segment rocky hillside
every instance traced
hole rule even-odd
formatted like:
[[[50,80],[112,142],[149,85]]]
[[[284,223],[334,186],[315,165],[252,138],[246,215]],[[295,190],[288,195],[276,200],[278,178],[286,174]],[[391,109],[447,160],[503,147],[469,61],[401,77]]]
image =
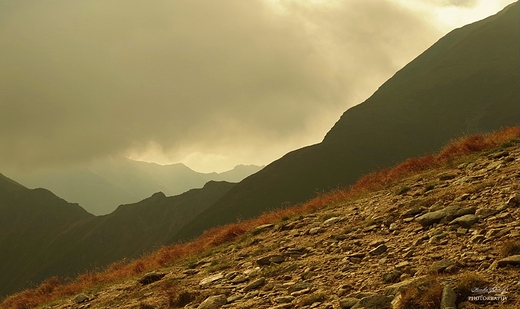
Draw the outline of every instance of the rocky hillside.
[[[452,160],[447,166],[407,177],[383,189],[331,204],[313,213],[284,218],[281,222],[259,226],[232,243],[226,243],[199,256],[181,260],[167,267],[109,285],[100,285],[73,296],[48,303],[43,308],[329,308],[517,308],[520,303],[518,269],[520,264],[519,239],[519,173],[520,161],[519,143],[517,139],[490,151]],[[1,306],[10,307],[5,301]]]

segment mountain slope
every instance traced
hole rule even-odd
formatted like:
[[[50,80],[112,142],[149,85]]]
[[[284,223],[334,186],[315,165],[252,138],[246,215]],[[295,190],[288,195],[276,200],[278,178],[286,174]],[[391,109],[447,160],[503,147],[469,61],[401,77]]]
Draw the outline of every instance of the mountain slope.
[[[78,225],[95,217],[76,204],[69,203],[45,189],[28,189],[0,174],[0,249],[0,262],[0,272],[3,276],[0,276],[0,295],[13,291],[12,287],[20,287],[20,283],[26,284],[32,280],[32,275],[39,270],[38,262],[40,254],[47,249],[47,244],[51,243],[56,236],[66,232]]]
[[[319,308],[519,308],[518,271],[520,264],[519,237],[520,203],[518,171],[520,162],[519,127],[513,130],[453,144],[442,155],[412,159],[408,161],[431,163],[420,168],[404,163],[394,170],[393,177],[380,178],[383,174],[367,176],[379,185],[331,193],[307,203],[305,207],[243,222],[218,229],[193,243],[167,247],[149,256],[100,273],[90,274],[70,284],[48,283],[8,298],[0,304],[0,308],[31,308],[44,306],[57,309],[79,308]],[[217,235],[228,235],[216,243]],[[461,157],[456,149],[469,154]],[[136,270],[136,264],[147,266]],[[474,145],[469,151],[467,145]]]
[[[171,241],[191,238],[209,227],[227,223],[239,218],[253,217],[269,209],[279,208],[286,202],[295,203],[302,202],[312,197],[316,192],[351,184],[362,175],[379,168],[389,166],[407,158],[420,155],[437,150],[448,141],[461,135],[478,133],[518,124],[519,120],[519,28],[518,3],[514,3],[495,15],[483,20],[452,31],[398,72],[384,84],[366,101],[346,111],[320,144],[309,146],[290,153],[240,182],[221,199],[180,231]]]
[[[87,212],[77,204],[71,204],[44,189],[35,189],[31,190],[0,174],[0,247],[5,249],[0,250],[0,296],[25,288],[52,276],[73,277],[80,273],[95,269],[125,258],[135,258],[162,247],[185,224],[211,205],[232,188],[235,184],[222,181],[210,181],[203,188],[191,190],[177,196],[167,197],[161,192],[156,193],[150,197],[134,204],[122,205],[115,211],[108,215],[97,217]]]

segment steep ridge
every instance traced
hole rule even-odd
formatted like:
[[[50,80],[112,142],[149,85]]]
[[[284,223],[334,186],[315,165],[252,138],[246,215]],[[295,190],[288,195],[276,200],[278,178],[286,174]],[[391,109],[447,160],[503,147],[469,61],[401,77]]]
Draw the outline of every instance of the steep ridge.
[[[69,203],[45,189],[28,189],[6,177],[0,174],[0,246],[3,250],[0,250],[0,271],[1,275],[0,295],[14,291],[13,287],[21,287],[20,283],[26,284],[32,280],[32,275],[39,270],[39,266],[33,264],[39,260],[39,254],[47,249],[47,244],[51,243],[56,236],[66,232],[78,225],[95,217],[76,204]]]
[[[404,177],[383,187],[356,197],[336,201],[314,212],[285,218],[281,221],[257,226],[233,242],[225,243],[199,255],[175,260],[165,267],[143,275],[138,273],[128,279],[89,288],[47,303],[46,308],[221,308],[339,308],[343,309],[374,308],[517,308],[520,304],[518,274],[520,263],[519,194],[520,142],[517,138],[494,149],[450,160],[446,165]],[[19,301],[31,308],[32,297],[20,294],[0,304],[1,308],[14,308]],[[45,289],[49,293],[60,287],[49,283]]]
[[[119,206],[117,210],[108,215],[97,217],[88,213],[77,204],[71,204],[44,189],[30,190],[5,177],[0,174],[0,247],[7,249],[0,252],[0,274],[0,295],[5,295],[30,286],[52,276],[73,277],[80,273],[97,269],[124,258],[135,258],[164,246],[171,237],[186,223],[212,204],[233,187],[234,183],[209,181],[203,188],[191,190],[178,196],[166,197],[161,191],[137,203]]]
[[[519,3],[514,3],[495,15],[451,32],[398,72],[384,84],[366,101],[346,111],[321,143],[293,151],[242,181],[218,201],[182,229],[171,241],[173,242],[194,237],[210,227],[231,222],[237,218],[250,218],[268,210],[281,207],[286,203],[297,203],[305,201],[319,192],[351,184],[362,175],[379,168],[389,166],[407,158],[435,151],[448,141],[461,135],[488,131],[518,124],[520,117],[518,103],[520,99],[519,81]]]

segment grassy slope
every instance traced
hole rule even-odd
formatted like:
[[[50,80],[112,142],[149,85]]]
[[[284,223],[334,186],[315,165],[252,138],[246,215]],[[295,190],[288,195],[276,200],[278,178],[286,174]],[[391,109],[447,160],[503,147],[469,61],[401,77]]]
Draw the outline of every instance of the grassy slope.
[[[450,140],[462,135],[484,132],[518,124],[519,118],[519,27],[518,2],[498,14],[476,23],[454,30],[397,73],[364,103],[347,110],[321,143],[291,152],[238,184],[221,199],[179,232],[171,241],[194,237],[209,227],[230,222],[238,218],[250,218],[270,209],[278,208],[285,202],[297,203],[305,201],[321,191],[351,184],[362,175],[382,167],[389,166],[407,158],[435,151]]]

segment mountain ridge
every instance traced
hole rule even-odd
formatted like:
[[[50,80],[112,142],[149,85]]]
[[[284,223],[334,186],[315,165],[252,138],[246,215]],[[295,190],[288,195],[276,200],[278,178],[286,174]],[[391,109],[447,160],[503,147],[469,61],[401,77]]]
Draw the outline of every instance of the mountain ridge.
[[[161,191],[170,196],[177,195],[194,188],[200,188],[207,182],[213,180],[220,181],[237,182],[262,168],[262,166],[248,165],[238,165],[231,170],[221,173],[199,173],[181,163],[165,165],[134,160],[122,157],[94,161],[88,164],[60,167],[53,169],[43,169],[33,173],[22,173],[15,171],[10,171],[9,175],[26,186],[35,188],[40,187],[46,188],[69,201],[77,202],[90,212],[96,215],[103,215],[112,212],[118,205],[131,203],[143,199],[157,191]]]
[[[407,158],[433,152],[449,141],[464,134],[475,134],[518,124],[520,93],[518,85],[519,75],[519,35],[518,1],[497,14],[450,32],[390,78],[366,101],[347,110],[320,143],[292,151],[240,182],[227,194],[182,229],[171,241],[173,242],[192,238],[211,227],[232,222],[236,218],[246,219],[259,215],[264,211],[302,202],[313,197],[317,193],[352,184],[361,175],[389,166]]]

